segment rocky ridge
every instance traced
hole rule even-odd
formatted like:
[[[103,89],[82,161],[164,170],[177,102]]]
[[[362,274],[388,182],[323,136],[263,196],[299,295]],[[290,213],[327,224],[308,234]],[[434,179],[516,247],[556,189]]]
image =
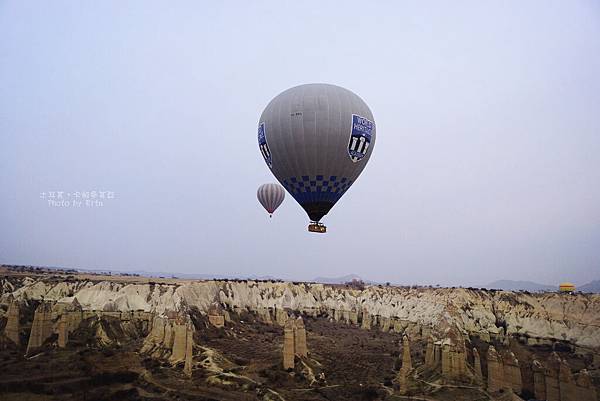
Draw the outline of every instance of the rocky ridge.
[[[50,282],[23,278],[9,282],[0,282],[0,288],[13,289],[2,293],[0,301],[7,303],[8,296],[18,300],[43,300],[69,304],[76,298],[83,309],[105,311],[143,311],[158,314],[180,310],[183,306],[194,307],[206,312],[216,302],[230,310],[243,309],[259,311],[265,315],[270,310],[269,319],[286,309],[313,315],[328,313],[337,321],[345,321],[356,324],[360,318],[363,327],[379,326],[384,330],[404,331],[406,327],[416,324],[429,327],[437,326],[444,320],[456,325],[462,332],[475,334],[486,340],[508,336],[524,337],[531,345],[549,341],[567,341],[578,346],[600,348],[600,294],[570,294],[548,293],[536,294],[464,289],[424,289],[372,286],[362,290],[319,284],[304,283],[241,281],[185,281],[178,284],[145,284],[99,281]]]
[[[511,350],[511,344],[517,343],[527,347],[567,348],[593,361],[584,365],[594,367],[600,351],[600,296],[588,294],[536,294],[466,289],[434,289],[370,286],[363,289],[319,284],[252,281],[187,281],[164,283],[146,283],[80,280],[64,281],[46,278],[6,277],[0,280],[0,327],[4,340],[19,346],[20,339],[27,338],[20,323],[21,311],[34,311],[28,335],[26,354],[30,356],[51,343],[60,348],[67,348],[72,333],[83,330],[91,331],[99,345],[119,344],[119,339],[142,338],[140,353],[180,368],[190,378],[196,366],[195,358],[200,350],[204,367],[241,380],[249,380],[221,370],[213,360],[232,365],[213,350],[204,347],[198,339],[199,332],[212,327],[222,330],[235,319],[251,314],[263,324],[280,326],[283,330],[282,367],[291,374],[300,374],[312,383],[325,382],[321,363],[310,356],[304,318],[324,319],[344,325],[402,336],[400,367],[396,372],[394,383],[401,394],[412,395],[430,391],[446,386],[469,389],[483,388],[501,398],[510,393],[516,400],[522,393],[553,401],[593,401],[598,396],[587,369],[572,370],[567,360],[554,353],[546,360],[528,360],[525,364],[532,377],[525,377],[523,364]],[[411,356],[411,345],[425,343],[423,356]]]

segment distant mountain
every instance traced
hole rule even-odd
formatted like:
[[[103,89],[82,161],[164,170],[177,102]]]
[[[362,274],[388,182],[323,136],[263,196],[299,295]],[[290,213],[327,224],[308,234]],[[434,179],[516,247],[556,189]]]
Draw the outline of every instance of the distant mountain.
[[[581,286],[576,290],[578,291],[592,293],[600,293],[600,280],[595,280],[591,282]]]
[[[546,285],[528,281],[499,280],[493,282],[486,285],[485,288],[492,289],[500,289],[508,291],[516,291],[521,290],[533,292],[548,291],[557,291],[557,286]]]
[[[310,281],[325,284],[343,284],[349,282],[353,280],[362,280],[366,284],[376,284],[378,283],[368,280],[364,279],[359,276],[355,274],[344,275],[346,276],[336,277],[317,277]]]

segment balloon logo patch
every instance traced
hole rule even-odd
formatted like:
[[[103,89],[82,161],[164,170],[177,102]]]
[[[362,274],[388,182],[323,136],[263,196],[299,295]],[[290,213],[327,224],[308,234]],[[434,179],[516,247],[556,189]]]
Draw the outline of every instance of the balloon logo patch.
[[[265,129],[265,122],[260,123],[258,130],[258,141],[260,150],[266,162],[271,169],[272,167],[272,157],[266,140]]]
[[[374,124],[373,122],[365,118],[355,114],[352,114],[352,128],[350,138],[348,145],[348,154],[352,161],[356,163],[365,157],[371,141]],[[259,138],[260,136],[260,130],[259,132]],[[264,129],[263,134],[264,136]]]

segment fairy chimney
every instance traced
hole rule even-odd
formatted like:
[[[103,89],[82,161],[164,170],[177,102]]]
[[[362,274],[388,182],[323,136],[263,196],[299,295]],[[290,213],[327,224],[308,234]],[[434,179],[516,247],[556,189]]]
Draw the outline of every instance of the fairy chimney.
[[[285,323],[284,330],[284,335],[283,358],[283,368],[286,370],[290,369],[294,369],[295,349],[294,322],[290,319]]]
[[[522,392],[523,386],[521,372],[519,365],[519,361],[514,354],[510,351],[504,361],[504,376],[507,386],[512,389],[514,393],[519,394]]]
[[[534,360],[532,364],[533,375],[534,385],[534,395],[536,399],[542,400],[546,400],[546,391],[545,372],[545,368],[538,360]]]
[[[481,365],[481,360],[480,355],[477,349],[473,347],[474,367],[474,371],[475,375],[478,379],[482,379],[483,377]]]
[[[5,336],[18,346],[20,345],[20,338],[19,334],[20,330],[20,306],[18,302],[13,299],[8,308],[7,315],[7,321],[4,330]]]
[[[308,353],[306,341],[306,332],[304,324],[302,317],[298,317],[295,321],[294,328],[295,350],[295,354],[302,357],[306,357]]]
[[[193,332],[192,325],[188,323],[186,330],[186,348],[185,353],[184,374],[190,378],[192,374],[193,356]]]
[[[46,339],[48,339],[53,333],[52,311],[51,304],[47,303],[42,303],[36,308],[35,312],[26,353],[29,354],[34,350],[42,346]]]
[[[504,371],[502,358],[493,346],[489,346],[487,355],[488,373],[488,392],[495,392],[499,391],[505,387]]]
[[[402,364],[397,377],[398,382],[399,386],[399,390],[400,394],[404,395],[408,394],[410,385],[410,376],[412,369],[412,363],[410,351],[410,342],[407,336],[404,336],[402,343]]]
[[[546,401],[561,401],[560,392],[559,373],[561,361],[560,358],[554,351],[550,356],[547,362],[545,374],[546,394]]]

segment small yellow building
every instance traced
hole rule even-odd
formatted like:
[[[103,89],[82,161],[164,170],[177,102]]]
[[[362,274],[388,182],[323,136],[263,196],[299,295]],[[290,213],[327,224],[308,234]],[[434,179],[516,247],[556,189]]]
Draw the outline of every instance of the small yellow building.
[[[559,292],[574,292],[576,289],[575,285],[569,282],[564,282],[559,285]]]

